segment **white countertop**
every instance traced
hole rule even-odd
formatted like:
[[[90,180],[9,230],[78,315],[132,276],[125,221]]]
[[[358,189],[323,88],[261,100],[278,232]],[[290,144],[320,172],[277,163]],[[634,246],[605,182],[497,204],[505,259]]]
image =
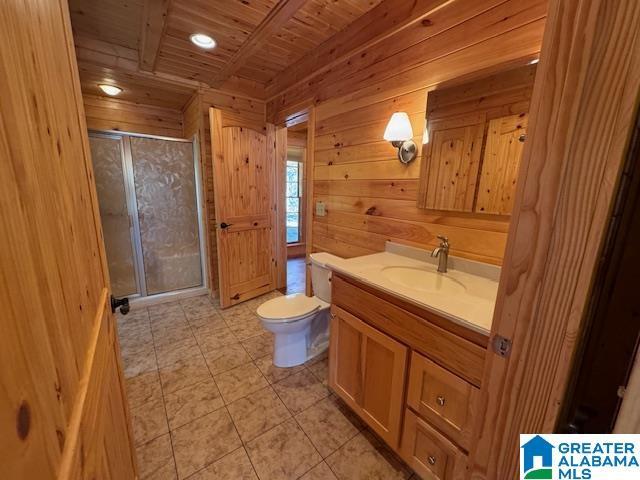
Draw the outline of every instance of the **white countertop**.
[[[500,268],[490,265],[450,256],[448,272],[443,274],[437,273],[437,260],[429,257],[429,252],[411,247],[400,246],[389,242],[385,252],[348,259],[337,259],[327,264],[330,269],[407,301],[475,331],[486,334],[490,331],[497,293]],[[410,282],[399,282],[389,279],[389,267],[407,267],[411,269],[424,270],[443,277],[448,277],[454,282],[443,282],[436,293],[412,287]]]

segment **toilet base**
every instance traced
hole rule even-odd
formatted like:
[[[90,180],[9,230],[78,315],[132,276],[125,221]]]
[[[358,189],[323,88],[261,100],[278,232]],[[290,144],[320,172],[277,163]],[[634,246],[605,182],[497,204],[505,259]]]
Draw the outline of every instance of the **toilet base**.
[[[307,331],[303,330],[298,332],[286,333],[279,333],[275,335],[274,344],[274,349],[273,362],[274,366],[284,368],[300,365],[306,362],[307,358]]]
[[[307,332],[298,332],[287,334],[276,334],[274,340],[274,349],[273,362],[274,366],[282,368],[288,368],[300,365],[318,356],[326,351],[328,347],[328,338],[322,339],[323,341],[308,345],[308,341]]]

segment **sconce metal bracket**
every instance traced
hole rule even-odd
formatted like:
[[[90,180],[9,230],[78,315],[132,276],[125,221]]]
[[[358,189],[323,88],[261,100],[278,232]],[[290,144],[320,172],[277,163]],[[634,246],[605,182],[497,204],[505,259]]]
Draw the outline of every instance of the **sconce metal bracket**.
[[[417,147],[416,143],[412,140],[409,140],[401,142],[397,141],[391,143],[398,149],[398,158],[403,164],[407,164],[414,160],[417,156]]]

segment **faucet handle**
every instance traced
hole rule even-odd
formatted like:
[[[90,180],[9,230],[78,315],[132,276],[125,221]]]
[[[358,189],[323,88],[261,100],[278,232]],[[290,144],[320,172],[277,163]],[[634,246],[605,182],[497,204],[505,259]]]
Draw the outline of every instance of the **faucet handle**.
[[[448,244],[448,237],[447,237],[443,235],[437,235],[437,237],[442,243],[447,244]]]

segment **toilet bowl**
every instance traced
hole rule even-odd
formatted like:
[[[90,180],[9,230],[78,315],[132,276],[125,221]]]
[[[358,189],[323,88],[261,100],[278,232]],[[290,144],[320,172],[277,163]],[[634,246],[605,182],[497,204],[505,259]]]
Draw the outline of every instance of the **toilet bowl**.
[[[274,343],[273,362],[276,367],[291,367],[302,364],[326,350],[329,342],[329,312],[331,297],[330,277],[331,273],[327,267],[327,263],[341,260],[340,258],[330,254],[324,252],[311,254],[311,266],[312,284],[315,296],[308,297],[301,293],[288,295],[269,300],[258,307],[257,313],[265,329],[274,334]]]

